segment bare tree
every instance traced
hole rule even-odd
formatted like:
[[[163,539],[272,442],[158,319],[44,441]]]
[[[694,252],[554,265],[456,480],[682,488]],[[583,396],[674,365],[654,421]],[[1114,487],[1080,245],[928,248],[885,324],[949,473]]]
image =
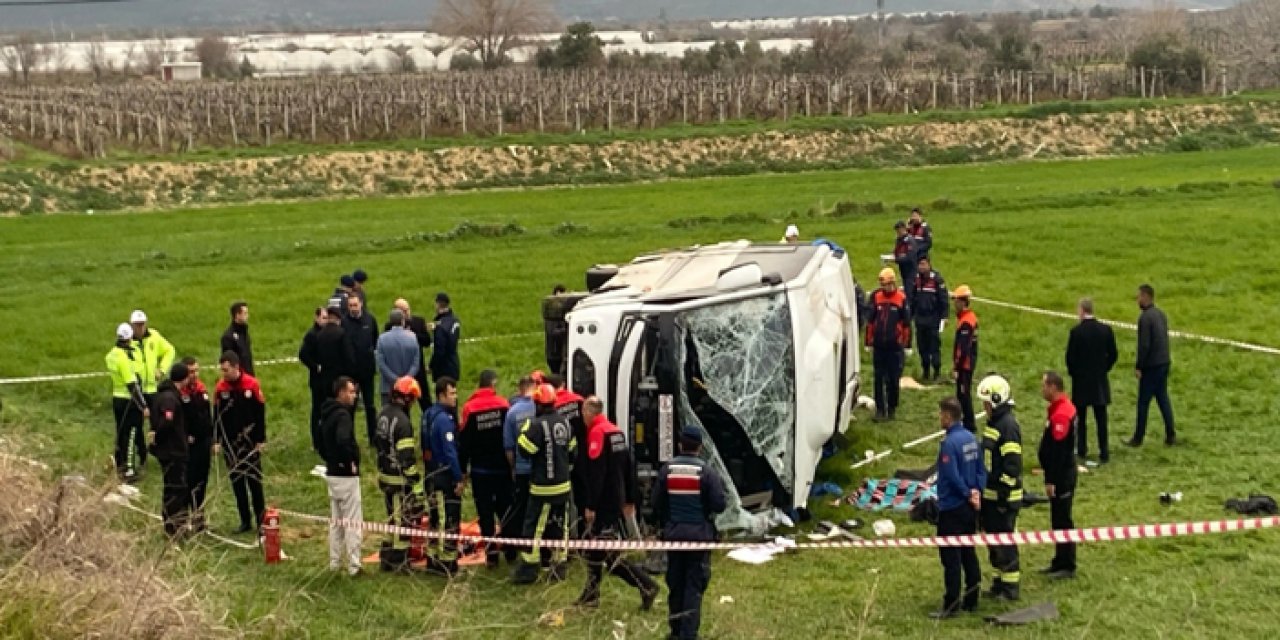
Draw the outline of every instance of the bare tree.
[[[1153,0],[1149,7],[1136,15],[1139,32],[1139,39],[1146,39],[1164,36],[1180,36],[1186,33],[1186,13],[1170,0]]]
[[[1275,35],[1280,32],[1280,0],[1247,0],[1226,11],[1230,14],[1228,31],[1233,34],[1233,44],[1243,64],[1239,65],[1249,79],[1270,83],[1280,79],[1280,42]]]
[[[238,69],[231,44],[226,39],[213,35],[202,38],[195,46],[194,53],[197,60],[201,62],[204,74],[208,77],[227,78],[236,77]]]
[[[169,56],[173,53],[166,37],[162,34],[157,34],[157,36],[143,45],[142,71],[144,75],[154,76],[159,73],[160,67],[169,60]]]
[[[46,50],[33,33],[24,33],[18,35],[9,45],[0,50],[0,58],[8,71],[11,77],[21,77],[23,83],[29,83],[31,72],[43,63]]]
[[[93,75],[96,82],[102,80],[103,76],[110,71],[110,65],[106,55],[103,41],[100,37],[89,42],[88,47],[83,54],[85,63]]]
[[[1128,60],[1134,46],[1139,38],[1140,29],[1136,19],[1131,16],[1119,16],[1106,19],[1104,29],[1105,39],[1110,49],[1114,52],[1119,53],[1122,59]]]
[[[43,52],[44,67],[45,71],[52,74],[56,79],[61,80],[64,74],[69,70],[70,64],[70,57],[66,45],[61,43],[48,43],[43,46],[44,54]]]
[[[509,52],[520,44],[520,37],[556,29],[556,20],[546,0],[441,0],[431,24],[432,30],[461,42],[478,56],[484,68],[493,69],[505,63]]]

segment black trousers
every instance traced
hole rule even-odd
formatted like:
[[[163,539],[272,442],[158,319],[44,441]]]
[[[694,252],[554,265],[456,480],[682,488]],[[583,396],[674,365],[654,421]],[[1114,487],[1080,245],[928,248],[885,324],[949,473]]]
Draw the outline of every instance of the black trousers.
[[[919,353],[924,378],[928,378],[931,370],[936,374],[940,373],[941,367],[941,340],[939,332],[940,319],[929,319],[926,323],[915,323],[915,330],[917,349]]]
[[[877,412],[885,414],[891,414],[895,412],[899,402],[900,380],[904,364],[904,351],[900,348],[878,348],[873,348],[875,397]]]
[[[1075,528],[1072,512],[1073,508],[1074,490],[1063,492],[1059,492],[1056,497],[1050,498],[1051,522],[1052,530],[1067,530]],[[1062,543],[1055,545],[1055,555],[1049,568],[1056,571],[1063,570],[1075,571],[1077,567],[1076,543]]]
[[[186,474],[187,489],[191,497],[191,508],[198,513],[202,512],[207,491],[208,477],[210,471],[212,455],[211,449],[212,444],[209,438],[195,440],[190,446]]]
[[[501,524],[504,537],[524,538],[524,527],[529,499],[530,475],[519,474],[514,477],[511,509],[508,515],[504,517]],[[503,550],[508,563],[515,561],[523,548],[508,547]]]
[[[993,568],[995,582],[1015,586],[1020,583],[1020,554],[1017,545],[1004,546],[988,545],[989,560]],[[983,501],[981,511],[981,529],[987,533],[1014,533],[1019,509],[1000,506],[993,502]]]
[[[521,552],[521,559],[527,565],[535,565],[540,563],[559,564],[567,560],[567,550],[563,548],[549,549],[541,546],[540,541],[548,539],[569,540],[569,529],[566,522],[569,496],[544,496],[530,495],[527,506],[522,537],[532,540],[532,547]]]
[[[665,579],[669,592],[668,601],[670,636],[682,640],[695,640],[698,635],[703,594],[709,584],[711,571],[709,551],[669,551],[667,555],[668,565]]]
[[[380,482],[379,487],[383,494],[385,507],[388,515],[388,524],[409,528],[418,527],[423,510],[419,496],[415,494],[413,485],[396,485]],[[411,540],[410,536],[397,536],[389,533],[386,538],[386,546],[396,546],[397,539],[402,545],[407,545]]]
[[[442,503],[444,513],[443,530],[451,535],[460,533],[461,517],[461,498],[455,494],[454,489],[450,480],[443,480],[427,481],[434,484],[434,489],[428,497],[429,515],[429,521],[433,531],[439,531],[442,523],[440,509]],[[453,562],[457,560],[459,547],[457,539],[448,539],[444,540],[436,539],[435,543],[437,547],[437,559],[443,562]]]
[[[225,458],[229,471],[229,475],[236,501],[241,525],[252,527],[260,526],[265,509],[265,502],[263,490],[263,476],[260,453],[254,450],[244,451],[234,451],[224,448]]]
[[[971,610],[977,607],[981,579],[980,564],[974,547],[939,547],[939,553],[944,572],[944,593],[943,608],[949,612],[960,608]],[[939,513],[937,532],[938,536],[970,535],[977,532],[977,512],[966,503],[960,507]],[[961,593],[962,572],[964,589]]]
[[[957,371],[956,386],[956,397],[961,407],[963,416],[963,423],[966,429],[976,434],[976,420],[973,408],[972,389],[972,379],[973,375],[972,371]]]
[[[366,422],[368,442],[370,447],[374,447],[374,435],[376,430],[378,411],[376,406],[379,393],[374,386],[374,376],[371,374],[366,377],[360,377],[354,378],[359,388],[359,395],[363,406]]]
[[[653,580],[638,566],[626,560],[620,551],[590,550],[585,553],[588,566],[588,578],[581,600],[588,601],[599,600],[600,584],[606,571],[639,591],[643,595],[656,592],[657,587]],[[588,538],[595,540],[621,540],[623,528],[620,514],[598,514],[588,531]]]
[[[482,535],[488,537],[495,535],[499,523],[504,522],[509,517],[514,493],[513,481],[508,472],[492,474],[481,473],[472,471],[472,493]],[[496,561],[501,549],[498,545],[486,544],[486,558],[491,561]],[[504,535],[509,532],[504,527]]]
[[[1089,407],[1093,408],[1097,426],[1097,437],[1099,453],[1099,459],[1103,462],[1109,461],[1108,427],[1108,407],[1104,404],[1087,405],[1083,404],[1075,404],[1078,420],[1078,428],[1077,455],[1082,458],[1088,457],[1088,427],[1087,414]]]
[[[191,497],[187,484],[187,461],[183,460],[160,461],[163,477],[162,504],[161,508],[164,530],[170,536],[177,534],[187,523],[190,515]]]
[[[145,462],[145,443],[143,431],[143,414],[130,399],[120,398],[113,398],[113,411],[116,427],[116,435],[114,453],[114,460],[117,473],[123,475],[127,472],[136,470],[140,464],[138,460]]]
[[[1135,442],[1141,443],[1145,436],[1148,415],[1151,399],[1155,400],[1160,410],[1165,425],[1166,440],[1174,439],[1176,435],[1173,410],[1168,393],[1167,385],[1170,369],[1168,365],[1141,370],[1142,376],[1139,381],[1139,390],[1135,431],[1132,437]]]
[[[330,396],[330,392],[324,390],[322,382],[312,383],[310,387],[311,404],[310,421],[311,431],[308,433],[319,434],[321,419],[321,411],[324,401]]]

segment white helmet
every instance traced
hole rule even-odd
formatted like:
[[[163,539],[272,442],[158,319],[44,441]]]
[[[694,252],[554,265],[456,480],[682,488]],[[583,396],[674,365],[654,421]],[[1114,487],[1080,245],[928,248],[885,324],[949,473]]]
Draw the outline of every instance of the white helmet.
[[[977,387],[977,395],[979,399],[984,402],[988,402],[993,406],[998,406],[1008,403],[1012,400],[1012,390],[1007,380],[998,375],[989,375],[980,381]]]

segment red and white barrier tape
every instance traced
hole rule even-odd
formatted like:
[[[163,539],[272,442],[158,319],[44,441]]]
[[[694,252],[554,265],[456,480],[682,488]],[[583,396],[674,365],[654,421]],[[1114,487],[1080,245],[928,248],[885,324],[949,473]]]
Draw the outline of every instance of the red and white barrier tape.
[[[54,382],[107,377],[109,373],[103,372],[45,375],[0,379],[0,385],[12,385]],[[471,338],[464,338],[459,342],[467,344],[506,339],[533,337],[543,335],[539,332],[527,332],[527,333],[486,336]],[[264,366],[299,363],[297,357],[288,357],[259,361],[254,364]]]
[[[1167,538],[1261,530],[1280,527],[1280,515],[1259,518],[1086,528],[1082,529],[970,535],[799,542],[786,547],[801,549],[914,548],[1026,545],[1043,545],[1065,543],[1090,543]],[[540,547],[555,548],[625,551],[675,550],[682,551],[775,547],[775,543],[648,541],[628,540],[548,540],[538,542]],[[379,523],[335,519],[279,509],[281,515],[324,524],[335,523],[343,527],[354,527],[367,531],[421,538],[484,542],[513,546],[531,546],[532,540],[442,533]]]

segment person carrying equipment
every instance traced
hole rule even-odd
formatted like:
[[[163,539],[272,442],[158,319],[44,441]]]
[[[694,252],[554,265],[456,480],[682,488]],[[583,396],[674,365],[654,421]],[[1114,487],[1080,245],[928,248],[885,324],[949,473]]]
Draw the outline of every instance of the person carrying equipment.
[[[956,397],[962,407],[964,427],[976,435],[976,421],[973,410],[972,399],[972,379],[978,357],[978,318],[970,308],[971,289],[966,285],[961,285],[950,295],[954,299],[957,316],[957,322],[954,343],[952,377],[956,384]]]
[[[116,334],[117,342],[104,358],[112,383],[112,405],[116,428],[114,459],[117,474],[122,481],[129,483],[136,482],[138,475],[135,463],[142,440],[142,421],[150,417],[148,405],[142,391],[142,382],[145,365],[141,355],[134,347],[132,327],[128,324],[119,324]]]
[[[879,422],[894,419],[899,400],[900,380],[904,364],[904,351],[911,343],[910,311],[905,296],[897,287],[895,274],[891,268],[885,268],[879,274],[880,288],[871,295],[871,316],[866,329],[866,345],[873,350],[876,414],[873,420]]]
[[[460,532],[461,518],[461,499],[465,489],[465,479],[457,451],[455,411],[457,404],[457,383],[453,378],[443,377],[435,381],[436,402],[422,417],[422,440],[427,471],[424,488],[428,498],[430,525],[433,530],[441,531],[439,502],[442,497],[444,509],[444,533],[456,535]],[[437,553],[428,566],[430,571],[451,575],[458,571],[458,538],[437,539]]]
[[[726,508],[724,479],[700,458],[703,434],[697,426],[685,425],[679,435],[679,454],[661,468],[652,489],[653,514],[662,528],[661,539],[667,541],[712,542],[719,538],[714,518]],[[709,584],[711,573],[710,550],[695,551],[668,551],[666,581],[669,592],[668,598],[670,638],[694,640],[698,635],[703,594]]]
[[[523,538],[532,540],[531,547],[521,553],[520,562],[513,573],[512,580],[514,584],[530,584],[536,581],[542,557],[541,541],[549,537],[558,537],[565,541],[569,540],[569,530],[566,520],[571,491],[570,469],[578,445],[569,421],[556,409],[556,389],[549,384],[541,384],[533,392],[537,415],[523,424],[517,443],[519,448],[531,461],[530,495],[526,513]],[[559,548],[547,553],[551,580],[558,581],[565,579],[566,548]]]
[[[422,514],[422,479],[418,463],[417,444],[408,411],[421,397],[421,388],[413,377],[405,376],[396,380],[379,416],[374,436],[374,445],[377,458],[378,484],[383,494],[389,524],[404,527],[417,527]],[[381,558],[384,568],[402,568],[407,560],[408,536],[389,534],[382,546]]]
[[[987,415],[987,424],[983,433],[983,445],[986,456],[987,480],[980,512],[980,524],[983,531],[994,534],[1015,532],[1018,513],[1023,499],[1022,476],[1022,445],[1021,430],[1014,414],[1014,404],[1010,385],[1002,376],[991,375],[978,382],[977,393]],[[994,575],[993,586],[983,595],[992,598],[1014,601],[1019,599],[1020,583],[1020,557],[1017,545],[990,545],[988,552]]]

